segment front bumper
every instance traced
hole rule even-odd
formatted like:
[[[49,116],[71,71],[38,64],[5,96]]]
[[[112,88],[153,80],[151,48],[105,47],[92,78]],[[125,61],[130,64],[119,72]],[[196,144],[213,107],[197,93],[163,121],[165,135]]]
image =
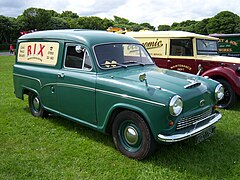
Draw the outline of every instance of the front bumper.
[[[209,122],[206,124],[197,128],[195,128],[192,130],[185,133],[170,135],[166,135],[158,134],[158,140],[162,142],[167,142],[171,143],[172,142],[176,142],[184,140],[197,135],[204,131],[206,129],[214,124],[220,120],[222,116],[219,112],[216,112],[209,117],[207,118],[211,118]]]

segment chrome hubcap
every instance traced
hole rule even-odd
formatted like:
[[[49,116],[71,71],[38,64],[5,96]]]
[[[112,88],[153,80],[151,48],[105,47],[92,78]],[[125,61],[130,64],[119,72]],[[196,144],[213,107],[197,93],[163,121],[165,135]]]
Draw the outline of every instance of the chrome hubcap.
[[[130,126],[127,126],[124,131],[124,135],[125,139],[126,140],[128,144],[133,145],[134,145],[138,142],[139,136],[137,131],[134,127]]]
[[[39,110],[40,106],[40,102],[38,98],[39,97],[35,97],[33,100],[33,105],[35,110]]]

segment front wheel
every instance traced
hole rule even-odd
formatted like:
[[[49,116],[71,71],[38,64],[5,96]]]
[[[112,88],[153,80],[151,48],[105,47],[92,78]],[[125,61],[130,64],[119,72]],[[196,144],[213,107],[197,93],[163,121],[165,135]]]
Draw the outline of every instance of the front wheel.
[[[232,107],[236,101],[236,95],[230,84],[225,80],[223,79],[217,79],[217,81],[221,83],[223,85],[224,89],[224,98],[217,103],[218,107],[224,109],[228,109]]]
[[[126,110],[119,113],[116,117],[113,124],[112,130],[112,134],[115,145],[118,150],[123,154],[131,158],[141,160],[150,155],[155,149],[155,143],[156,143],[148,127],[143,118],[136,113],[131,111]]]
[[[43,109],[40,98],[36,93],[32,92],[30,92],[28,96],[29,106],[31,112],[33,116],[38,117],[46,117],[47,115],[46,111]]]

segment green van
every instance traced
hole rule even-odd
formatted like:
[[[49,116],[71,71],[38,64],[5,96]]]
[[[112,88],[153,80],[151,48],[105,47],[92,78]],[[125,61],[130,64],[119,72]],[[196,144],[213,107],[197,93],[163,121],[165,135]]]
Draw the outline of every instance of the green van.
[[[160,68],[155,65],[145,48],[135,39],[122,35],[100,31],[84,30],[52,30],[27,34],[20,37],[17,43],[16,61],[13,69],[14,91],[17,98],[24,99],[24,94],[28,95],[29,106],[33,116],[44,117],[51,113],[64,117],[101,132],[111,134],[117,149],[126,156],[140,160],[153,153],[157,142],[171,143],[187,139],[195,136],[197,143],[213,135],[214,124],[221,119],[221,115],[216,109],[217,102],[222,99],[224,90],[222,85],[214,80],[186,73]]]

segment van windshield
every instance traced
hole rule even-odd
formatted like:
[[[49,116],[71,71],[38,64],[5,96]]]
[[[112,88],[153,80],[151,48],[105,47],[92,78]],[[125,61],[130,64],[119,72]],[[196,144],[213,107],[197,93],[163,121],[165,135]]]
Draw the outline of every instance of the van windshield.
[[[216,55],[218,54],[218,50],[217,41],[213,40],[199,39],[197,39],[197,54],[200,55]]]
[[[151,58],[142,45],[138,44],[121,44],[117,43],[119,44],[107,44],[95,46],[94,49],[98,63],[98,64],[102,69],[106,69],[120,67],[125,67],[139,65],[153,64],[153,62]]]

